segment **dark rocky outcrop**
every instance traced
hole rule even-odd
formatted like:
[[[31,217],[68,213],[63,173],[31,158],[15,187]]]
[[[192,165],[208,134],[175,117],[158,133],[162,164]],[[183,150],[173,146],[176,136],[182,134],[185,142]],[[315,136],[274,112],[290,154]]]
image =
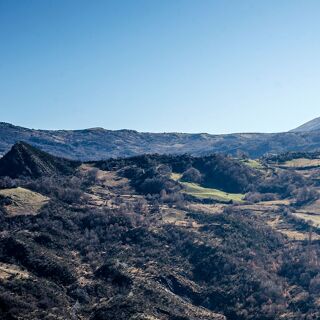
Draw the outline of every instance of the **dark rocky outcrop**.
[[[8,176],[12,178],[25,177],[34,178],[38,178],[42,176],[51,176],[56,174],[65,175],[72,174],[74,170],[78,165],[78,163],[73,161],[53,156],[46,153],[24,142],[17,142],[4,157],[0,159],[0,176]]]

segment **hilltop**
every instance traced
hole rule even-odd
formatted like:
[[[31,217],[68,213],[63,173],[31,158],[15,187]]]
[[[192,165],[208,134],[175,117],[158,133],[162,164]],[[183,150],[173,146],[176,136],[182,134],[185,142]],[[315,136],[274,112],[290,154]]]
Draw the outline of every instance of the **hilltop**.
[[[320,130],[320,117],[316,118],[290,131],[293,132],[308,132],[318,130]]]
[[[83,161],[91,161],[110,158],[127,157],[149,153],[170,154],[182,154],[187,153],[198,156],[216,152],[235,155],[240,151],[247,153],[252,158],[258,158],[267,153],[279,153],[287,151],[314,151],[320,149],[320,131],[273,133],[246,133],[215,135],[203,133],[196,134],[178,133],[146,133],[129,130],[118,130],[114,131],[98,128],[79,130],[38,130],[19,127],[5,123],[0,123],[0,156],[9,151],[12,145],[19,141],[24,141],[56,156]]]
[[[77,163],[73,161],[53,156],[38,149],[24,142],[17,142],[5,156],[0,159],[0,176],[8,176],[12,178],[26,177],[33,178],[38,178],[44,176],[50,176],[56,174],[60,175],[67,174],[71,174],[77,166]]]

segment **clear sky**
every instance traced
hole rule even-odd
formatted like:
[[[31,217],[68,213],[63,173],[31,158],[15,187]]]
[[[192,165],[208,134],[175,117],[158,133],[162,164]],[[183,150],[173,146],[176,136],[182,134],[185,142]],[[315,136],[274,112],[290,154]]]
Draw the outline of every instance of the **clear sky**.
[[[166,131],[224,133],[235,132],[267,132],[286,131],[320,115],[320,1],[316,0],[95,0],[0,0],[0,121],[34,128],[69,129],[100,127],[111,129],[127,128],[142,131],[162,132]]]

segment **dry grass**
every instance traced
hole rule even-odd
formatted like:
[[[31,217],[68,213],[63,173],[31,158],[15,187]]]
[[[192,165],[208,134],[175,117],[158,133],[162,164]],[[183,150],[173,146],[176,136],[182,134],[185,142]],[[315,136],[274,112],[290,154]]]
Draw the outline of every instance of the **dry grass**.
[[[289,206],[291,201],[287,200],[281,200],[277,201],[271,201],[261,202],[256,204],[246,205],[239,205],[238,208],[242,210],[246,210],[251,213],[259,214],[269,226],[273,229],[288,237],[291,241],[300,241],[308,239],[309,235],[308,231],[304,232],[296,229],[296,225],[290,222],[286,217],[281,215],[279,212],[281,212],[281,207],[284,205]],[[301,219],[307,220],[311,222],[312,217],[320,220],[320,215],[316,218],[310,215],[298,213],[295,213],[296,216]],[[320,236],[313,232],[312,237],[313,240],[319,240]]]
[[[299,211],[299,212],[304,213],[315,214],[319,214],[320,216],[320,198],[312,203],[302,207]]]
[[[300,240],[298,241],[307,240],[309,237],[309,233],[307,232],[305,233],[294,230],[285,229],[281,229],[277,231],[279,231],[283,234],[287,236],[289,239],[294,240]],[[314,233],[312,233],[312,240],[319,240],[320,238],[320,236]]]
[[[320,227],[320,214],[309,213],[301,212],[296,212],[295,215],[296,216],[299,218],[311,223],[315,226],[318,227]]]
[[[295,168],[302,168],[315,167],[320,166],[320,159],[316,159],[298,158],[300,159],[295,159],[288,161],[287,161],[283,164],[281,164],[282,167]]]
[[[108,171],[100,170],[87,164],[84,164],[80,166],[79,171],[85,174],[87,174],[91,171],[95,171],[96,172],[96,176],[97,184],[103,185],[110,188],[113,187],[119,187],[123,186],[128,185],[128,179],[121,177],[118,176],[116,172],[112,171]]]
[[[20,268],[18,266],[4,263],[0,263],[0,281],[1,281],[13,278],[24,279],[30,278],[28,272],[24,271]]]
[[[85,164],[80,167],[81,173],[88,174],[92,169],[96,174],[96,184],[88,188],[84,194],[86,206],[91,207],[100,207],[117,208],[123,203],[129,203],[134,204],[140,199],[145,198],[141,195],[137,195],[132,187],[131,187],[128,179],[120,176],[114,171],[110,171],[98,170],[89,165]]]
[[[10,198],[12,203],[4,207],[9,215],[18,215],[33,214],[31,215],[37,214],[42,207],[49,201],[49,198],[42,195],[36,192],[34,192],[24,188],[18,187],[19,188],[6,189],[0,190],[0,195]]]
[[[188,204],[188,209],[192,211],[196,211],[201,212],[207,214],[218,214],[222,212],[223,210],[227,205],[225,204],[209,204],[195,203],[192,203]]]
[[[162,221],[167,224],[172,224],[177,226],[190,228],[194,229],[198,229],[202,226],[194,220],[186,216],[186,212],[182,210],[175,208],[169,207],[165,205],[164,204],[161,208],[162,216]]]
[[[171,177],[170,175],[171,179],[172,179],[176,181],[180,180],[182,176],[182,174],[178,173],[171,173]]]
[[[283,200],[279,200],[263,201],[259,202],[259,205],[264,205],[268,206],[273,205],[285,205],[287,206],[291,204],[291,201],[288,199],[281,199]]]
[[[241,162],[242,162],[248,166],[255,169],[259,169],[261,170],[266,168],[257,160],[249,159],[244,159],[246,160],[241,160]]]

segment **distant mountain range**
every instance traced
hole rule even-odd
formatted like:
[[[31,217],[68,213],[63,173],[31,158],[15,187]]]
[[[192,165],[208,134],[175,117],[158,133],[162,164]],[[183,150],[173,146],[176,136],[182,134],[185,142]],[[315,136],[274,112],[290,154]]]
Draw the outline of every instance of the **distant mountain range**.
[[[234,155],[239,151],[245,152],[252,158],[260,157],[267,153],[279,153],[289,151],[311,151],[320,150],[320,117],[289,132],[279,133],[243,133],[216,135],[201,133],[197,134],[177,133],[144,133],[131,130],[119,130],[113,131],[100,128],[95,128],[80,130],[38,130],[21,127],[6,123],[0,123],[0,155],[4,155],[17,141],[24,141],[54,155],[72,159],[86,161],[103,159],[115,157],[125,157],[149,153],[170,154],[178,154],[189,153],[193,155],[202,155],[215,152],[225,153]]]

